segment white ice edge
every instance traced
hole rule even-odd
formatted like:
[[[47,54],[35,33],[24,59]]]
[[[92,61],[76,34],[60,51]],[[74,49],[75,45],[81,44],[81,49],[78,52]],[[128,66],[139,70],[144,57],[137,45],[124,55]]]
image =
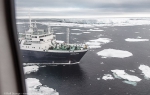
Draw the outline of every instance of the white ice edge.
[[[101,78],[104,80],[114,80],[113,76],[110,74],[103,74],[105,75]]]
[[[149,41],[149,39],[138,39],[132,38],[129,38],[125,39],[125,41],[132,42],[138,42],[145,41]],[[138,36],[138,38],[139,38],[139,37]]]
[[[63,33],[54,33],[57,34],[65,34]]]
[[[124,70],[120,70],[116,69],[117,70],[111,70],[112,73],[113,71],[113,75],[114,73],[115,78],[124,79],[127,81],[136,82],[141,82],[139,81],[143,80],[138,77],[133,75],[127,74]]]
[[[37,72],[39,68],[39,66],[35,65],[31,66],[27,66],[23,67],[25,75],[26,74],[30,74],[32,72]]]
[[[145,65],[140,65],[139,68],[142,72],[144,75],[146,79],[150,79],[150,67]]]
[[[100,38],[92,40],[89,41],[96,42],[107,43],[111,42],[111,39],[107,38]]]
[[[59,95],[58,91],[57,93],[56,90],[53,89],[46,86],[44,86],[40,83],[38,79],[34,78],[28,78],[24,81],[26,81],[26,86],[28,95]]]
[[[105,49],[96,53],[99,54],[97,55],[104,57],[109,57],[122,58],[133,56],[133,54],[131,52],[122,50],[110,49]]]

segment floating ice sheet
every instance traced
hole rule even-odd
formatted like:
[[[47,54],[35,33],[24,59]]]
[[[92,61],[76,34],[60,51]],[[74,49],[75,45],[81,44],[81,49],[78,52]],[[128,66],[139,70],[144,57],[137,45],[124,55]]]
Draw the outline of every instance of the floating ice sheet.
[[[125,39],[125,41],[132,42],[138,42],[145,41],[149,41],[149,39],[136,39],[132,38],[129,38]]]
[[[70,29],[73,30],[81,30],[79,29]]]
[[[142,72],[144,75],[146,79],[150,79],[150,67],[145,65],[140,65],[139,68]]]
[[[99,39],[90,40],[90,41],[103,43],[107,43],[111,42],[111,39],[107,38],[97,38]]]
[[[105,31],[103,30],[99,30],[101,29],[97,30],[99,29],[90,29],[86,31]]]
[[[24,69],[24,73],[26,74],[30,74],[32,72],[37,72],[39,68],[37,65],[32,65],[34,66],[27,66],[23,67]]]
[[[131,52],[122,50],[109,49],[105,49],[97,53],[99,56],[106,57],[110,57],[123,58],[133,56],[133,54]]]
[[[103,74],[105,75],[101,78],[104,80],[113,80],[114,79],[112,75],[110,74]]]
[[[56,90],[53,89],[46,86],[42,86],[42,85],[39,81],[38,79],[34,78],[27,78],[26,81],[26,86],[28,95],[59,95],[58,91],[57,93]]]
[[[100,48],[102,44],[105,44],[111,42],[111,39],[107,38],[97,38],[99,39],[89,40],[91,42],[86,42],[87,45],[91,48]]]
[[[57,34],[65,34],[63,33],[54,33]]]
[[[138,82],[142,80],[142,79],[139,78],[139,77],[132,75],[128,74],[123,70],[112,70],[110,71],[114,73],[112,74],[116,77],[115,78],[123,79],[127,81],[136,82]]]
[[[72,33],[70,34],[77,35],[81,35],[83,33]]]
[[[137,85],[137,82],[129,81],[121,81],[124,83],[129,84],[135,86]]]
[[[85,33],[92,33],[90,32],[82,32]]]

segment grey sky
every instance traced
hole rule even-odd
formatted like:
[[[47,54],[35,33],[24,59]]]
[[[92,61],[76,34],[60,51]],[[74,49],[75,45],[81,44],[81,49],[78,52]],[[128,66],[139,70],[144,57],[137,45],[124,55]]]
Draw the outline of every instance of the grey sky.
[[[150,16],[150,0],[16,0],[16,8],[17,16],[27,16],[29,12],[33,16],[84,16],[82,17],[87,16],[117,16],[115,15],[122,16],[129,16],[136,17],[137,15],[140,16]]]

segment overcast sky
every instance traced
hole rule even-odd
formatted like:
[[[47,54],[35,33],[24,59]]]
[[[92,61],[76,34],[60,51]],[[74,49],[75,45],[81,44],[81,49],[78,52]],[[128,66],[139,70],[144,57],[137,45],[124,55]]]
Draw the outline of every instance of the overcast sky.
[[[18,17],[24,16],[28,16],[30,11],[30,15],[32,16],[36,16],[55,17],[100,17],[111,16],[124,17],[128,16],[133,17],[150,17],[150,0],[15,0],[16,6],[16,13]]]

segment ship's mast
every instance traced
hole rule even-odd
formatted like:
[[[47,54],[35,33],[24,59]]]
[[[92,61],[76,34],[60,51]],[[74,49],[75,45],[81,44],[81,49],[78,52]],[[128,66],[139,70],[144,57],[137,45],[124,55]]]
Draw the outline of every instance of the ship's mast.
[[[35,20],[34,27],[35,28],[37,28],[36,22]]]
[[[29,19],[30,27],[32,27],[31,23],[31,19],[30,14],[29,12]]]
[[[69,44],[69,35],[70,31],[68,27],[67,30],[67,37],[66,41],[67,39],[67,44]]]
[[[49,24],[48,26],[48,34],[50,34],[51,30],[51,28]]]

